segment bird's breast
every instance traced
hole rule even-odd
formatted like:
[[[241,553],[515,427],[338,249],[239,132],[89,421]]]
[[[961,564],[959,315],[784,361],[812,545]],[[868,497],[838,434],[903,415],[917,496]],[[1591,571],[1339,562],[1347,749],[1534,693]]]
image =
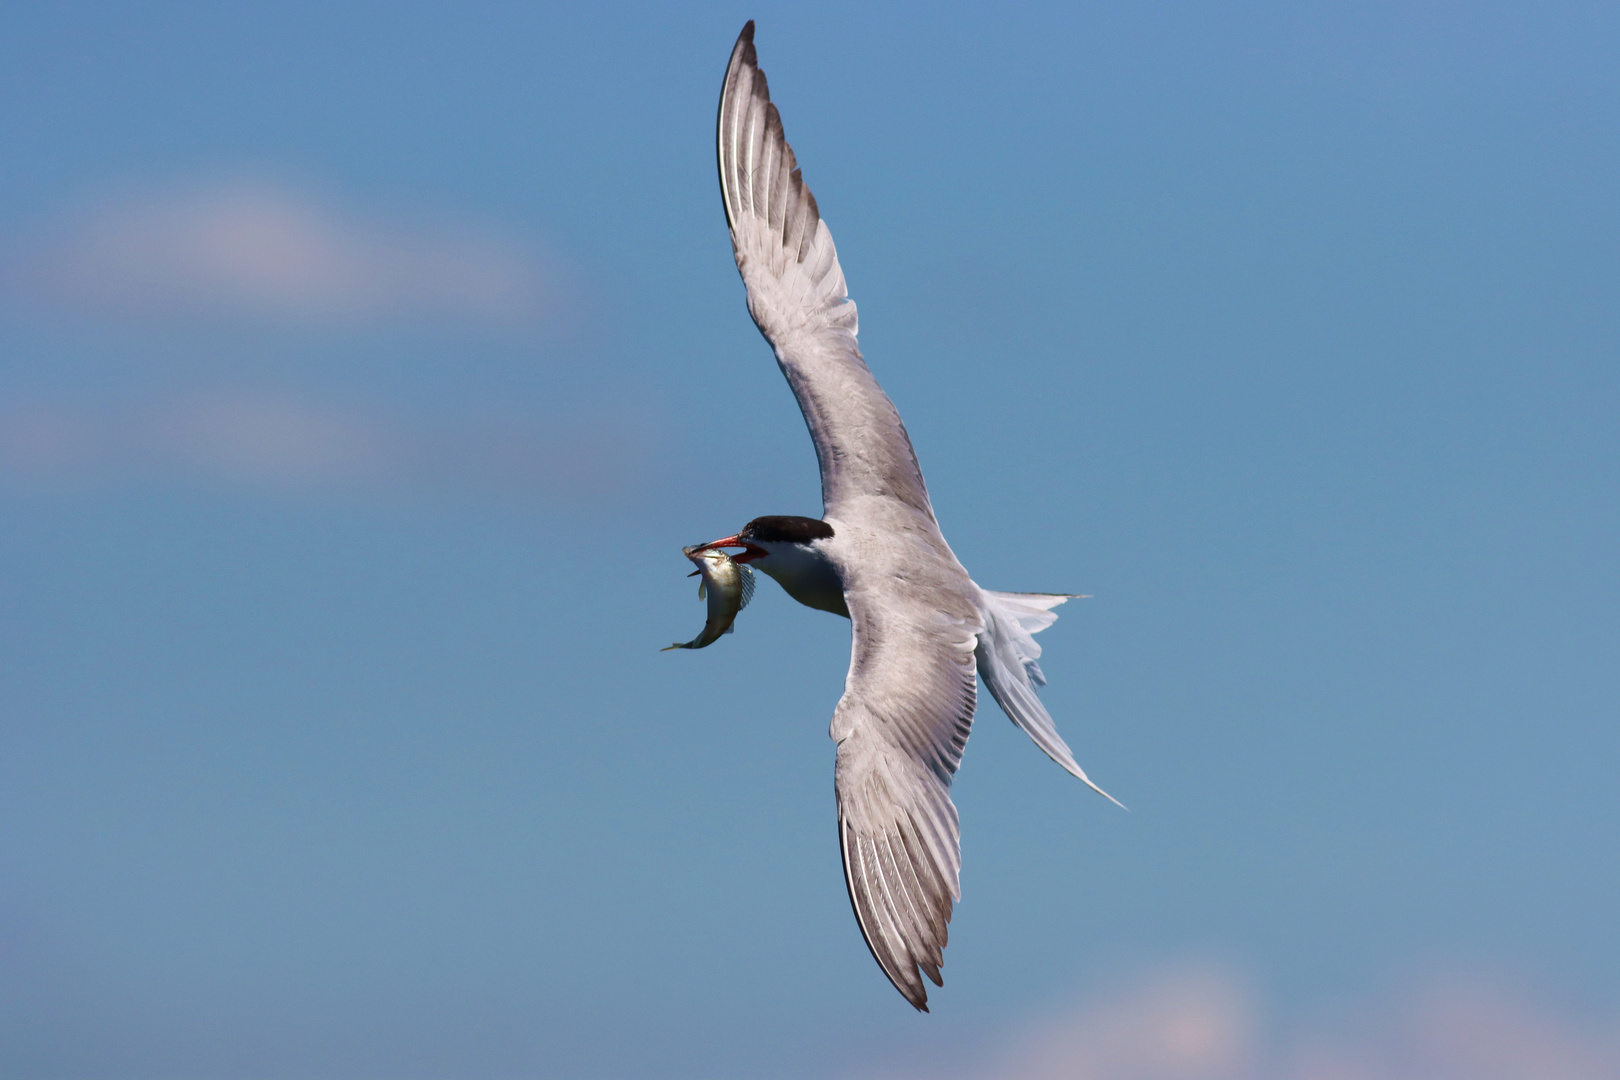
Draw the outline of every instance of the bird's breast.
[[[770,554],[755,564],[757,568],[777,581],[788,595],[801,604],[819,610],[827,611],[848,618],[849,614],[844,597],[843,582],[834,563],[814,546],[793,544],[773,545]]]

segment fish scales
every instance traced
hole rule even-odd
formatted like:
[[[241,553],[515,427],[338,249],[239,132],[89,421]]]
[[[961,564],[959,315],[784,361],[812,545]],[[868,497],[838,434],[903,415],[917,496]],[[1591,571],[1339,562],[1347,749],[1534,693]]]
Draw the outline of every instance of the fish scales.
[[[660,651],[675,649],[697,649],[707,647],[724,634],[732,631],[735,617],[752,599],[755,584],[753,572],[749,567],[735,561],[718,549],[694,546],[683,548],[683,554],[696,565],[700,577],[699,598],[707,600],[707,618],[701,633],[689,642],[673,644]]]

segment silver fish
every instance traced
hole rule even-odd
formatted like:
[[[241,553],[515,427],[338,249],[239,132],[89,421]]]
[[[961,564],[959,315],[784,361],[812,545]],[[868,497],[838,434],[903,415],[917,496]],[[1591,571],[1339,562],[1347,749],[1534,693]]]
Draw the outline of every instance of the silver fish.
[[[696,638],[686,643],[676,643],[660,651],[675,649],[699,649],[710,645],[722,635],[731,632],[736,615],[749,603],[754,591],[754,574],[748,566],[735,562],[722,551],[712,547],[692,546],[683,548],[683,554],[695,564],[702,579],[699,586],[699,599],[707,598],[707,619],[702,631]]]

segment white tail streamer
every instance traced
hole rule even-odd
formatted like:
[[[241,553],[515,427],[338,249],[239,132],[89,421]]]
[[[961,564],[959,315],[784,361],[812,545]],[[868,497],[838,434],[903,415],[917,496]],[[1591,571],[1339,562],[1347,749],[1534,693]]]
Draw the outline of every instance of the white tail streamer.
[[[1032,635],[1052,625],[1059,617],[1051,610],[1074,596],[1067,594],[1019,593],[997,592],[980,588],[984,611],[984,628],[979,635],[975,654],[979,675],[1000,707],[1050,758],[1101,795],[1123,808],[1122,804],[1090,780],[1055,727],[1054,721],[1037,695],[1036,688],[1046,684],[1038,662],[1042,650]]]

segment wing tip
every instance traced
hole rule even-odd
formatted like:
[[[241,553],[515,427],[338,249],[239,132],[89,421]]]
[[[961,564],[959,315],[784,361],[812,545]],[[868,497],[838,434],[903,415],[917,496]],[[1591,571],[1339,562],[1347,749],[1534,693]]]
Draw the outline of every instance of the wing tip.
[[[757,69],[757,55],[754,42],[755,24],[753,20],[748,20],[735,42],[727,69],[727,83],[740,66]]]
[[[864,942],[885,976],[908,1003],[921,1013],[929,1013],[927,988],[921,975],[925,974],[938,987],[944,986],[941,972],[943,940],[931,961],[913,956],[885,958],[886,948],[881,948],[868,924],[868,916],[863,910],[850,857],[854,830],[840,815],[839,828],[841,852],[848,897]],[[943,921],[948,926],[952,914],[948,904],[944,912]],[[951,898],[958,899],[954,887]]]
[[[730,67],[734,69],[740,59],[742,65],[757,68],[757,56],[754,42],[755,32],[755,21],[751,19],[745,24],[734,45],[732,63]]]
[[[904,986],[890,974],[891,982],[913,1008],[922,1013],[929,1013],[927,989],[921,978],[916,978],[916,983],[914,987]],[[942,981],[935,984],[942,987]],[[913,975],[918,974],[914,968]]]

